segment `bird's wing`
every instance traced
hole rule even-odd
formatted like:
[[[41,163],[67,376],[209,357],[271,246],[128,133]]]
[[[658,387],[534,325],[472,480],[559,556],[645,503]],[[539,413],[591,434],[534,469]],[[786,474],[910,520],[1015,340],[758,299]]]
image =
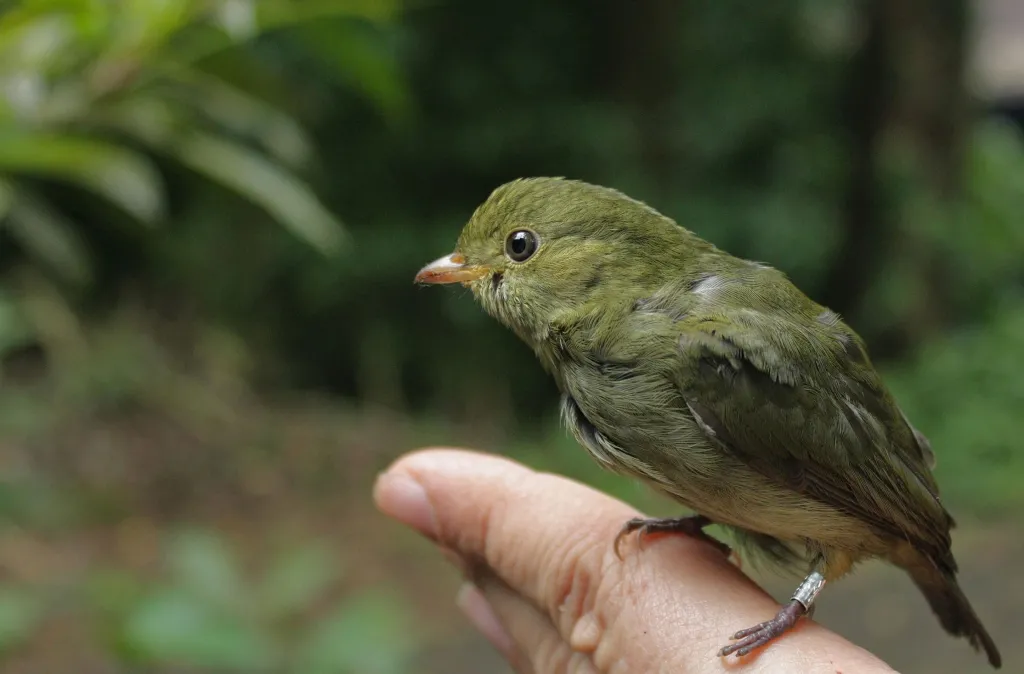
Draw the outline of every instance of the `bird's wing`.
[[[711,314],[691,313],[678,322],[680,363],[675,382],[694,419],[710,439],[763,475],[816,500],[845,511],[880,530],[915,543],[932,552],[935,559],[952,564],[949,548],[951,520],[938,499],[938,490],[927,464],[931,450],[922,445],[869,363],[860,340],[850,330],[835,332],[811,319],[746,309],[717,309]]]

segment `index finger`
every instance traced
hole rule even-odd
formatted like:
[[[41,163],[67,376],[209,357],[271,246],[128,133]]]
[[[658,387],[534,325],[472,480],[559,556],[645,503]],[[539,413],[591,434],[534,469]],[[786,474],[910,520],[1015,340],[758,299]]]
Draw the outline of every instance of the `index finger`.
[[[504,458],[460,450],[426,450],[399,459],[379,480],[374,494],[381,509],[463,555],[482,559],[497,575],[547,613],[563,638],[579,651],[597,651],[593,658],[614,657],[631,648],[655,657],[671,654],[679,661],[706,666],[734,630],[772,617],[779,606],[708,544],[683,536],[664,537],[637,552],[634,547],[619,561],[611,545],[622,524],[638,513],[627,505],[564,477],[539,473]],[[882,671],[877,660],[807,620],[802,627],[761,654],[753,671],[763,671],[760,666],[779,665],[781,657],[792,667],[796,656],[802,671],[817,671],[838,652],[857,653],[861,671]],[[414,507],[408,490],[420,489],[422,504]]]
[[[568,479],[534,471],[502,457],[458,450],[430,450],[401,457],[382,477],[376,488],[377,503],[388,513],[392,481],[410,479],[424,489],[431,515],[413,524],[425,534],[469,557],[481,557],[501,578],[554,615],[560,612],[576,576],[594,577],[604,572],[606,567],[623,563],[609,555],[611,544],[622,525],[639,513],[628,505]],[[711,549],[706,553],[729,573],[733,568]],[[688,541],[700,549],[710,546]]]

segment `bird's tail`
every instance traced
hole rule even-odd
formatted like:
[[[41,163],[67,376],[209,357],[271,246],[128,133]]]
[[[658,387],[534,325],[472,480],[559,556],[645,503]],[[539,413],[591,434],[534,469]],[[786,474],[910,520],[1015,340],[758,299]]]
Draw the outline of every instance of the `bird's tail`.
[[[966,637],[976,650],[984,650],[990,664],[997,669],[1001,667],[1002,658],[996,645],[976,614],[957,582],[954,573],[939,568],[928,560],[921,560],[921,562],[908,569],[915,583],[925,596],[944,629],[952,635]]]

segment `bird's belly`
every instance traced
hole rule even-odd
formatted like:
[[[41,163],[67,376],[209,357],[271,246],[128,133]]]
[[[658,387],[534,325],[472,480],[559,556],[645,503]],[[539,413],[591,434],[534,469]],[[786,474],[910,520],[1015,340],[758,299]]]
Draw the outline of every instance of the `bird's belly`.
[[[653,486],[686,506],[716,522],[767,535],[780,540],[799,543],[812,543],[818,546],[854,551],[865,550],[866,543],[876,540],[878,535],[858,519],[829,506],[805,497],[798,493],[772,483],[745,467],[741,467],[722,477],[726,482],[710,483],[699,478],[689,479],[682,474],[670,484],[657,484]]]
[[[864,549],[865,541],[877,539],[877,535],[859,519],[775,482],[757,472],[739,460],[710,445],[703,436],[695,433],[674,454],[677,458],[665,467],[666,479],[653,483],[654,487],[684,505],[716,522],[767,535],[785,541],[801,543],[812,542],[817,545],[853,551]]]
[[[770,480],[712,444],[689,417],[669,412],[653,419],[649,415],[608,419],[606,411],[596,410],[588,415],[572,395],[565,395],[562,402],[562,417],[576,438],[602,466],[614,472],[638,478],[692,510],[720,523],[794,542],[812,541],[820,545],[849,550],[861,550],[866,540],[875,538],[872,531],[858,519]],[[616,428],[616,433],[605,433],[601,428]],[[599,424],[592,423],[591,416],[600,419]]]
[[[613,377],[599,368],[578,365],[560,381],[563,390],[562,417],[577,439],[602,466],[615,472],[640,478],[689,508],[717,522],[793,542],[804,542],[851,551],[864,551],[866,542],[878,540],[877,534],[856,518],[761,475],[737,457],[711,442],[686,409],[673,386],[665,378],[633,369],[628,376]]]

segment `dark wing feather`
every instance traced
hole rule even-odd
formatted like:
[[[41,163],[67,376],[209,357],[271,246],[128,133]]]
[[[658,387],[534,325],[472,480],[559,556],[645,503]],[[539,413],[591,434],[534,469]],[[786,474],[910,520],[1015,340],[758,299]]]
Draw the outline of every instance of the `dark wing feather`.
[[[810,319],[744,309],[720,309],[709,315],[692,314],[677,323],[680,329],[679,350],[682,355],[677,384],[695,420],[710,438],[758,472],[807,496],[847,512],[883,532],[914,542],[939,562],[953,568],[949,535],[950,519],[939,500],[937,487],[927,465],[931,453],[907,422],[868,361],[858,338],[851,332],[837,332]]]

